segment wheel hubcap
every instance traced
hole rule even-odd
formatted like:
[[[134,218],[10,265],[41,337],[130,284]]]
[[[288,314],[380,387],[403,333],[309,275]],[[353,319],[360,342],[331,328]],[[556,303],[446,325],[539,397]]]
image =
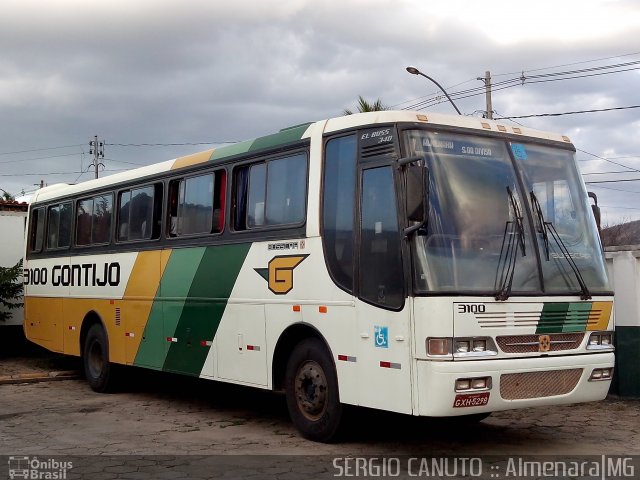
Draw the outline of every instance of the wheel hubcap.
[[[98,342],[94,341],[91,345],[89,349],[88,360],[88,365],[90,374],[95,378],[99,377],[102,371],[104,363],[102,348]]]
[[[325,412],[327,405],[327,392],[328,388],[326,376],[321,366],[316,361],[307,361],[300,365],[296,376],[295,389],[296,398],[299,410],[310,420],[318,420]]]

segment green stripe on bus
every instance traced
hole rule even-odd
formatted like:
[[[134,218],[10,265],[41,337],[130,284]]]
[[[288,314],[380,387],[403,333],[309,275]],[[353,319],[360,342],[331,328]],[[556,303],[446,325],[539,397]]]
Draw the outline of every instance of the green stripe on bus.
[[[567,320],[563,327],[562,332],[582,332],[586,331],[588,315],[592,307],[592,302],[586,302],[584,303],[570,303],[567,313]]]
[[[206,248],[190,286],[184,305],[172,336],[178,340],[174,343],[168,343],[169,349],[162,370],[199,376],[211,347],[205,343],[213,340],[221,320],[233,287],[250,248],[251,244],[235,244],[237,245],[213,246]]]
[[[205,251],[204,247],[173,250],[169,259],[161,280],[159,291],[156,297],[144,330],[143,338],[135,358],[134,364],[137,365],[161,368],[165,361],[169,348],[167,337],[172,337],[180,318],[190,288]]]
[[[557,333],[562,332],[566,317],[567,312],[569,308],[569,303],[545,303],[541,313],[539,322],[537,327],[536,334],[540,334]]]
[[[261,137],[251,140],[245,141],[215,149],[210,159],[212,162],[220,159],[243,153],[276,147],[281,145],[285,145],[300,140],[310,124],[306,124],[285,129],[277,133]]]

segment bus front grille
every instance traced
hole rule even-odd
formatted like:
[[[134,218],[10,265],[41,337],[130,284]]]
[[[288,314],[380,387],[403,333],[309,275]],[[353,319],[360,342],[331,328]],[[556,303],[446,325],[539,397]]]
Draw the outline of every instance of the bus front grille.
[[[540,351],[540,335],[535,335],[518,335],[500,336],[496,337],[496,341],[501,350],[506,353],[534,353]],[[580,346],[584,338],[585,333],[562,333],[558,334],[548,334],[550,344],[548,349],[543,351],[560,351],[576,349]]]
[[[572,391],[576,386],[582,374],[582,368],[573,369],[507,374],[500,375],[500,393],[502,398],[506,400],[512,400],[541,398],[566,394]]]

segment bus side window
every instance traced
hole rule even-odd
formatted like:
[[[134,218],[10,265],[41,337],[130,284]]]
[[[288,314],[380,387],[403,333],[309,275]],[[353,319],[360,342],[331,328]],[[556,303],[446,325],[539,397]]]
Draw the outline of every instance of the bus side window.
[[[224,198],[226,190],[226,173],[223,169],[215,172],[179,179],[172,180],[169,184],[167,226],[168,236],[172,237],[188,235],[218,233],[222,231],[224,223]]]
[[[29,252],[40,252],[42,249],[44,241],[44,219],[45,212],[44,208],[36,208],[31,213],[31,219],[29,243]]]
[[[119,241],[147,240],[152,239],[159,238],[160,231],[159,224],[161,212],[162,190],[162,184],[155,184],[120,192],[118,199],[118,219],[117,236]]]
[[[241,167],[234,170],[234,201],[233,210],[235,230],[244,230],[268,226],[295,225],[303,223],[305,219],[306,196],[307,190],[307,159],[305,154],[299,153],[294,155],[269,160],[263,162]]]
[[[98,196],[93,199],[93,214],[92,237],[92,244],[100,244],[109,243],[110,237],[113,199],[111,194],[104,195]]]
[[[91,229],[93,210],[93,199],[87,199],[85,200],[81,200],[77,202],[76,215],[76,244],[82,246],[91,244]]]
[[[71,214],[71,205],[70,201],[65,203],[49,207],[48,211],[47,234],[47,249],[53,249],[66,248],[70,246]]]

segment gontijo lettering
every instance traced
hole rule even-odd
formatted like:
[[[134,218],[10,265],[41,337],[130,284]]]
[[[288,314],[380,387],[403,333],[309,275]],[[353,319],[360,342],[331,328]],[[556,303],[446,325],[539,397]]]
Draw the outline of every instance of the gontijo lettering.
[[[91,263],[70,265],[56,265],[51,268],[51,275],[47,267],[35,268],[28,268],[24,270],[24,285],[47,285],[50,281],[52,286],[83,286],[87,287],[98,286],[119,286],[121,275],[120,263],[116,262],[112,263],[104,263],[99,266],[95,263]]]

